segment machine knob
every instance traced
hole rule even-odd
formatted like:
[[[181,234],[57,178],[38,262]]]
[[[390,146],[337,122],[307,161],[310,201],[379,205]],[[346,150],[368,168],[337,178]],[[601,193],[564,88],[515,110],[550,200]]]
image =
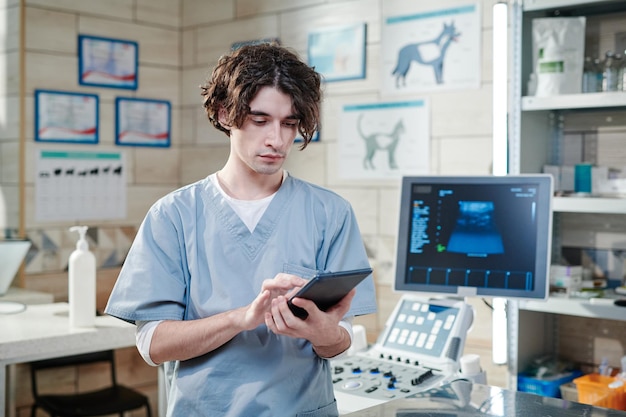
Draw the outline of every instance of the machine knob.
[[[419,377],[422,380],[419,382],[422,382],[434,376],[433,371],[431,370],[429,370],[423,374]]]
[[[361,368],[357,366],[358,367],[354,367],[352,370],[353,373],[357,374],[362,372]]]
[[[377,367],[375,367],[370,370],[371,375],[372,374],[379,374],[380,372],[379,368]]]
[[[334,374],[339,374],[343,372],[344,370],[344,368],[340,366],[335,366],[334,369]]]
[[[362,385],[363,384],[359,381],[348,381],[343,384],[343,388],[349,390],[354,390],[360,388]]]
[[[392,371],[388,371],[383,374],[384,376],[385,377],[389,378],[393,376],[393,375]]]
[[[391,381],[390,381],[387,386],[388,389],[395,389],[395,382]]]
[[[411,380],[411,383],[413,386],[418,385],[422,383],[433,376],[433,374],[432,370],[429,370],[419,376]]]

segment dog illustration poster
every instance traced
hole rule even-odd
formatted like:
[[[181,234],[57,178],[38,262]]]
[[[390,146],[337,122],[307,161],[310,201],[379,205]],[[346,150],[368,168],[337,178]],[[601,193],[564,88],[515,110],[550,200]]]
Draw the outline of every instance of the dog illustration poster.
[[[338,176],[343,179],[394,179],[411,174],[429,174],[430,146],[430,123],[429,106],[427,100],[418,100],[383,103],[346,105],[342,108],[338,149],[339,157]]]
[[[382,49],[381,53],[382,67],[382,93],[390,95],[439,90],[480,88],[481,36],[480,13],[478,5],[466,5],[459,7],[384,18],[382,30]]]

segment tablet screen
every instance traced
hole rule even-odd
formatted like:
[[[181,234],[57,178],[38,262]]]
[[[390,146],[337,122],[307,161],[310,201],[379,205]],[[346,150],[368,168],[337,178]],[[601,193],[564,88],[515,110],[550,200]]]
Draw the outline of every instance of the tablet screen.
[[[292,299],[296,297],[305,298],[314,301],[320,310],[326,311],[349,293],[351,289],[355,287],[363,280],[372,273],[372,268],[363,268],[365,269],[350,270],[346,271],[321,273],[316,275],[300,290],[289,300],[288,304],[295,316],[305,319],[309,314],[303,309],[292,304]]]

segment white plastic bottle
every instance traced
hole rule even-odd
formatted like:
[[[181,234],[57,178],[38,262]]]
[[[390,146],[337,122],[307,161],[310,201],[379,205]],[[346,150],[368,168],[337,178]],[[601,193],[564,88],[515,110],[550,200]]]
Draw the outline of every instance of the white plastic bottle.
[[[96,262],[94,254],[90,252],[87,240],[85,238],[88,226],[75,226],[68,229],[71,231],[77,231],[79,235],[75,250],[71,253],[68,264],[69,278],[69,288],[68,292],[69,302],[69,319],[70,327],[93,327],[95,323],[96,309]]]
[[[621,359],[621,372],[616,376],[620,379],[626,382],[626,356],[623,356]]]

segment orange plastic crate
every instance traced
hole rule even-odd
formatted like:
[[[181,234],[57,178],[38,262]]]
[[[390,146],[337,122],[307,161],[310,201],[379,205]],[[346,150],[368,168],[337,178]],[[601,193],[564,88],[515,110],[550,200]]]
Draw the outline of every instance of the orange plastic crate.
[[[618,381],[617,378],[595,374],[590,374],[574,379],[578,393],[578,402],[608,408],[622,410],[626,410],[626,382],[616,388],[611,388],[609,385]]]

